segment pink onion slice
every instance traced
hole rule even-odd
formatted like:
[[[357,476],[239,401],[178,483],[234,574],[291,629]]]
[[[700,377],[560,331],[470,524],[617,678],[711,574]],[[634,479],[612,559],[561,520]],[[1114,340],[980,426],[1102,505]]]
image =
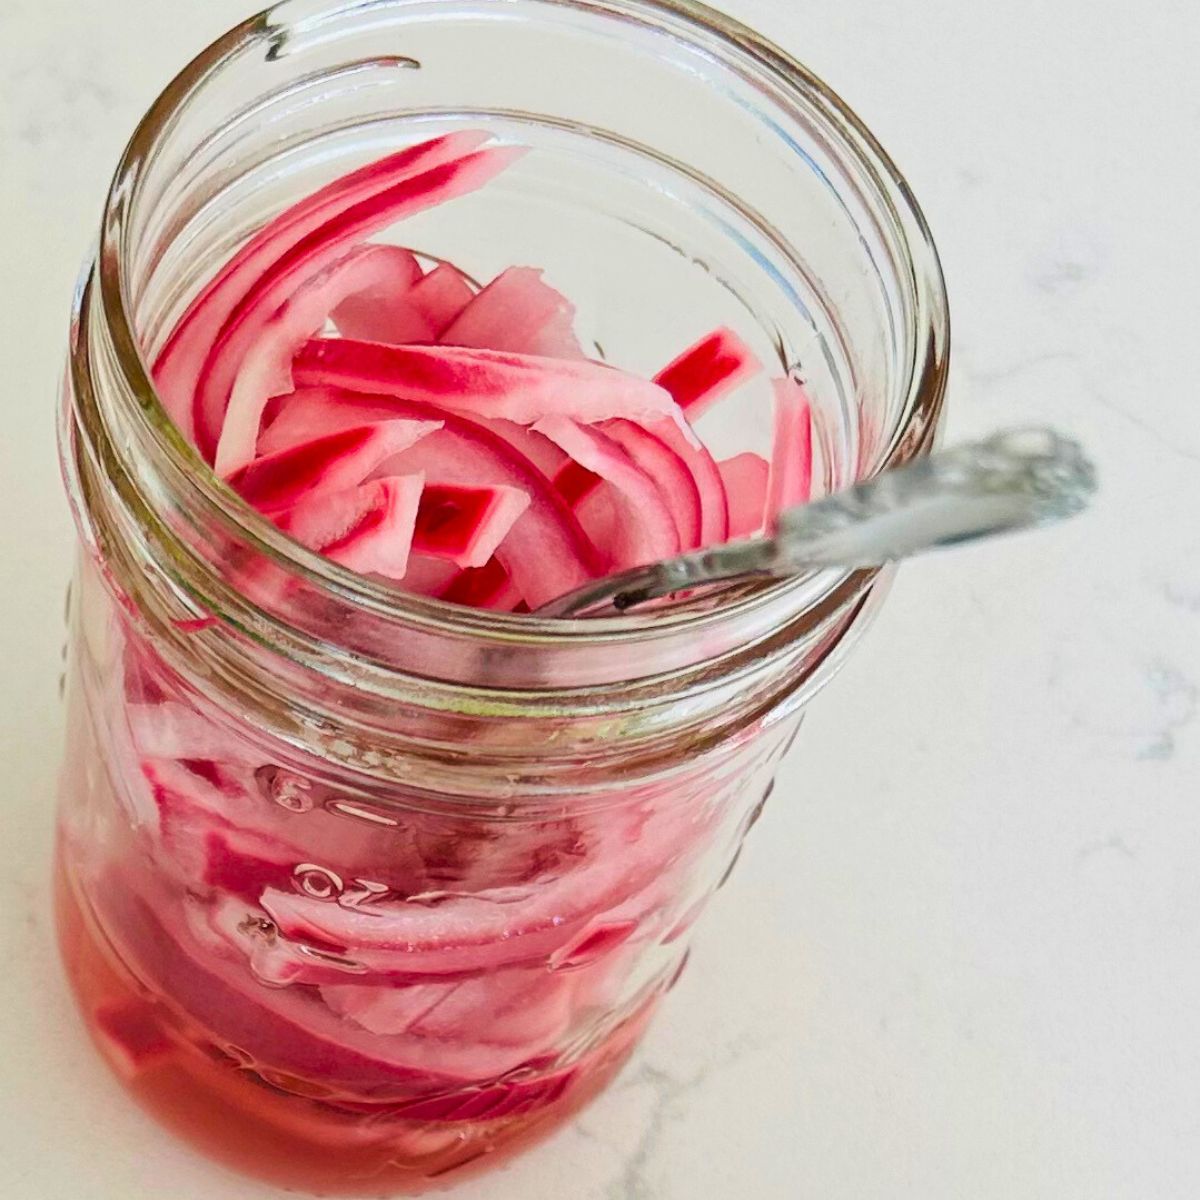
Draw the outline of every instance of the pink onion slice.
[[[484,418],[469,414],[476,423],[484,426],[508,442],[515,450],[532,463],[546,478],[553,479],[561,468],[570,461],[568,456],[557,446],[543,435],[533,432],[531,428],[509,420]]]
[[[484,978],[427,983],[401,987],[349,983],[323,987],[320,994],[330,1008],[376,1034],[387,1035],[406,1033],[461,1042],[522,1047],[530,1055],[547,1048],[565,1031],[570,1018],[571,981],[543,971],[510,970],[496,972]]]
[[[333,492],[360,484],[383,463],[438,430],[442,425],[434,413],[427,418],[392,417],[341,429],[261,457],[232,476],[229,483],[246,501],[265,513],[276,513],[320,492]]]
[[[161,1010],[147,1000],[135,999],[103,1002],[93,1010],[94,1029],[104,1042],[106,1057],[126,1080],[131,1080],[169,1059],[176,1052],[176,1044],[168,1034]]]
[[[501,439],[464,418],[454,422],[447,413],[446,426],[423,445],[402,454],[386,469],[423,470],[430,481],[468,485],[477,480],[521,490],[529,497],[529,506],[512,525],[496,552],[518,593],[534,608],[595,576],[601,562],[597,551],[573,513],[554,492],[548,480]]]
[[[408,178],[348,209],[298,242],[260,276],[232,311],[207,354],[197,382],[194,402],[196,444],[205,457],[213,454],[235,376],[243,360],[260,335],[265,323],[298,286],[339,258],[354,242],[399,220],[479,188],[511,164],[523,151],[518,148],[501,147],[482,150]]]
[[[413,544],[415,549],[424,554],[447,559],[464,568],[484,566],[491,558],[516,521],[529,508],[530,498],[527,492],[513,487],[499,486],[473,488],[434,483],[427,485],[421,498]]]
[[[608,569],[618,570],[671,556],[679,551],[679,535],[670,509],[654,479],[639,467],[619,443],[600,431],[580,424],[564,416],[550,416],[538,421],[533,428],[557,444],[580,466],[590,471],[610,485],[616,519],[608,527],[592,531],[592,540],[608,558]]]
[[[369,164],[334,181],[289,208],[256,233],[199,294],[176,325],[154,364],[154,376],[165,407],[185,435],[195,441],[193,398],[205,357],[230,315],[264,273],[309,234],[370,196],[386,191],[397,182],[442,163],[457,160],[478,149],[489,137],[480,131],[461,131],[426,141]]]
[[[555,951],[549,960],[552,970],[559,973],[577,971],[594,964],[628,941],[638,930],[638,920],[613,919],[610,914],[604,914],[586,927],[581,932],[571,943]]]
[[[404,582],[404,591],[427,596],[437,596],[461,574],[462,570],[451,561],[432,557],[414,551],[410,556],[408,569]]]
[[[673,387],[678,389],[678,395],[671,393],[682,411],[687,404],[693,411],[722,394],[725,386],[747,368],[745,356],[732,351],[728,355],[716,352],[741,343],[727,331],[719,330],[685,352],[655,376],[655,381],[669,391]],[[664,425],[657,432],[684,462],[691,473],[701,501],[701,525],[699,545],[708,546],[726,541],[729,536],[729,509],[723,481],[711,453],[694,439],[680,437],[677,431]],[[732,360],[741,365],[730,369]]]
[[[268,456],[312,440],[359,425],[397,418],[389,406],[390,398],[384,397],[374,402],[360,394],[336,388],[302,388],[273,402],[258,441],[258,456]],[[440,423],[443,418],[440,413],[432,419]]]
[[[622,416],[645,423],[669,419],[687,425],[667,391],[650,382],[601,364],[451,346],[397,346],[343,339],[312,339],[297,353],[293,374],[299,386],[335,386],[373,394],[384,393],[452,408],[483,418],[500,418],[528,426],[548,415],[561,414],[586,424]]]
[[[512,611],[522,602],[520,593],[502,563],[494,557],[488,563],[478,568],[467,569],[461,572],[436,593],[441,600],[471,607],[488,608],[499,611]]]
[[[228,760],[233,754],[229,732],[199,714],[194,707],[162,696],[145,701],[133,694],[132,688],[127,688],[125,713],[132,742],[139,754],[145,758]]]
[[[735,539],[755,535],[763,529],[766,519],[766,501],[770,466],[759,454],[746,452],[718,463],[728,499],[730,516],[730,537]]]
[[[292,358],[301,345],[321,329],[337,305],[349,295],[365,305],[382,306],[408,291],[421,274],[419,264],[410,251],[388,245],[369,245],[357,247],[299,288],[265,324],[258,339],[248,351],[238,372],[224,419],[213,465],[218,474],[229,475],[253,461],[259,429],[268,400],[293,391]]]
[[[635,463],[657,483],[672,512],[678,532],[681,551],[699,547],[702,525],[702,499],[696,479],[683,457],[659,436],[659,426],[649,430],[631,421],[619,419],[602,424],[603,431],[626,450]]]
[[[686,350],[656,376],[656,381],[668,391],[693,422],[726,394],[761,370],[761,365],[747,345],[730,329],[721,327]]]
[[[289,883],[293,866],[303,851],[277,828],[271,828],[260,812],[241,803],[235,791],[224,787],[220,768],[211,760],[177,762],[165,759],[144,759],[141,768],[155,805],[160,846],[156,851],[156,867],[186,881],[190,888],[222,887],[251,900],[266,886]]]
[[[441,342],[452,345],[567,359],[581,359],[585,357],[574,333],[575,307],[559,292],[544,282],[541,270],[525,267],[513,267],[503,272],[474,297],[461,314],[441,335]]]
[[[601,423],[602,431],[625,450],[637,466],[659,483],[659,489],[671,510],[682,550],[699,546],[702,517],[701,495],[695,477],[682,456],[674,450],[655,432],[623,418]],[[579,463],[565,456],[552,475],[556,488],[567,502],[578,509],[603,482],[600,477]]]
[[[301,391],[288,400],[262,438],[263,450],[288,445],[291,438],[306,439],[319,429],[332,431],[393,418],[420,421],[442,421],[443,427],[379,467],[379,474],[424,473],[428,482],[463,486],[498,485],[523,490],[530,498],[529,507],[514,523],[501,548],[505,568],[526,602],[533,608],[587,581],[602,570],[600,557],[571,510],[539,470],[495,432],[463,415],[391,396],[318,389]]]
[[[278,526],[301,542],[342,565],[364,574],[378,574],[397,581],[405,578],[424,487],[424,476],[418,474],[383,478],[334,493],[313,492],[275,517]]]
[[[810,500],[812,479],[812,435],[810,402],[803,385],[790,378],[775,381],[775,428],[767,496],[767,522],[771,523],[782,509]]]
[[[145,880],[115,875],[105,880],[104,905],[109,922],[116,927],[118,947],[142,978],[162,988],[184,1012],[215,1037],[252,1053],[258,1065],[354,1092],[363,1097],[409,1099],[433,1087],[487,1079],[515,1065],[510,1051],[488,1055],[478,1045],[460,1049],[450,1042],[401,1037],[381,1037],[355,1027],[297,988],[264,988],[247,969],[247,961],[213,931],[200,941],[200,923],[167,923],[162,914],[173,909],[169,895],[142,896]],[[261,917],[262,910],[234,903],[229,912],[235,924]],[[246,932],[232,934],[247,946],[257,936],[249,923]]]
[[[271,768],[258,765],[244,770],[211,760],[142,759],[140,767],[147,784],[161,845],[162,862],[183,877],[190,889],[224,888],[254,902],[265,886],[295,887],[297,865],[307,862],[319,846],[321,865],[347,879],[362,875],[408,893],[429,886],[428,868],[416,839],[348,820],[318,806],[302,814],[265,801],[276,785],[270,778]],[[319,787],[297,794],[322,797]],[[289,785],[288,773],[280,770],[285,790]]]
[[[723,543],[729,537],[729,511],[722,478],[711,453],[703,446],[697,446],[682,436],[673,425],[663,422],[655,427],[655,432],[684,463],[690,472],[700,500],[700,528],[699,545],[705,546]]]
[[[362,908],[350,908],[271,888],[264,890],[260,903],[282,933],[298,942],[352,948],[353,957],[370,970],[408,970],[415,973],[446,974],[547,961],[556,949],[574,943],[580,930],[598,913],[620,905],[653,884],[676,857],[678,830],[666,821],[644,829],[635,842],[623,828],[602,830],[575,869],[533,880],[526,888],[481,889],[473,894],[454,895],[435,904],[387,900]]]
[[[342,335],[349,338],[392,344],[436,342],[443,332],[471,302],[476,293],[465,275],[450,263],[441,263],[414,283],[403,293],[377,301],[369,297],[351,296],[341,303],[333,314],[334,323]]]

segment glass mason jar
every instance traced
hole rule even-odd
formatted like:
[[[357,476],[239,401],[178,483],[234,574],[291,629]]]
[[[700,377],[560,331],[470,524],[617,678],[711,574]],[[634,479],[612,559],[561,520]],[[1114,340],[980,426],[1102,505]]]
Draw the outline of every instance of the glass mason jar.
[[[486,191],[405,223],[404,243],[486,278],[513,262],[540,266],[580,307],[580,332],[598,356],[647,373],[709,327],[732,324],[777,371],[802,372],[813,398],[818,491],[926,452],[937,430],[948,358],[944,288],[926,227],[901,177],[854,115],[817,79],[753,32],[687,0],[326,0],[286,3],[228,33],[178,76],[140,124],[116,173],[98,245],[76,295],[62,422],[61,453],[82,547],[70,608],[69,742],[63,779],[58,892],[63,955],[85,1019],[106,1058],[150,1111],[225,1162],[289,1186],[359,1194],[416,1191],[447,1172],[491,1162],[563,1121],[615,1074],[686,961],[691,924],[730,871],[810,698],[828,679],[879,601],[884,574],[833,571],[639,615],[574,623],[476,611],[399,593],[302,549],[224,488],[164,415],[145,366],[215,265],[291,201],[379,154],[454,128],[481,128],[534,149]],[[765,446],[770,427],[769,386],[749,385],[701,430],[723,452]]]

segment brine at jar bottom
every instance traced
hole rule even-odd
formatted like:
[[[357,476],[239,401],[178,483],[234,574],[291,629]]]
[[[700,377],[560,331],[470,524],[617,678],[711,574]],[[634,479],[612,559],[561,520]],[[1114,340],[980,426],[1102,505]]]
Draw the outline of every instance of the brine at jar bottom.
[[[317,1081],[288,1076],[257,1066],[247,1055],[222,1040],[141,979],[106,934],[60,846],[56,867],[56,907],[60,945],[67,973],[90,1034],[106,1060],[144,1110],[220,1163],[273,1184],[321,1195],[415,1195],[446,1188],[468,1176],[493,1167],[556,1130],[609,1084],[633,1051],[657,1003],[678,972],[642,997],[628,1014],[585,1048],[540,1071],[514,1072],[511,1078],[468,1086],[414,1102],[374,1101],[332,1094]],[[130,920],[142,922],[134,936],[158,942],[169,971],[169,936],[147,909],[135,916],[136,900],[128,908]],[[106,906],[121,883],[111,878],[102,893]]]

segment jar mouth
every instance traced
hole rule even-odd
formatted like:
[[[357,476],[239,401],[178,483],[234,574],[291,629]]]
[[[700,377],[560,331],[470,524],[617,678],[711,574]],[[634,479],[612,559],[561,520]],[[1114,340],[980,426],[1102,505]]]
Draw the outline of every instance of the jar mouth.
[[[790,580],[758,583],[734,591],[714,605],[669,604],[649,614],[631,613],[580,621],[472,609],[402,591],[341,566],[291,540],[226,486],[169,417],[155,388],[134,323],[127,273],[132,254],[130,218],[157,145],[173,128],[183,107],[215,72],[250,45],[284,46],[289,38],[321,27],[357,5],[285,1],[230,30],[196,57],[163,91],[136,129],[119,164],[106,205],[100,240],[96,289],[126,393],[118,399],[142,429],[172,477],[186,480],[196,509],[282,571],[379,619],[511,646],[625,642],[660,634],[699,634],[712,626],[792,620],[812,613],[814,626],[861,591],[870,572],[827,570]],[[549,8],[567,7],[604,16],[653,17],[671,20],[675,29],[739,54],[770,80],[778,95],[815,106],[875,191],[897,236],[914,313],[912,355],[905,368],[901,417],[888,432],[883,451],[863,475],[900,465],[930,450],[947,390],[949,318],[943,273],[928,225],[902,174],[853,110],[831,89],[787,53],[750,28],[694,0],[538,0]],[[410,0],[394,0],[393,7],[404,8]]]

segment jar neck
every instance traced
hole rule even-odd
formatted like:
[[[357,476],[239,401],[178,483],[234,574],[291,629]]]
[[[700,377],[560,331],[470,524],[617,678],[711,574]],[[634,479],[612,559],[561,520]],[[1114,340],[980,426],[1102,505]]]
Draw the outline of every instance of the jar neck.
[[[108,408],[123,381],[113,374],[108,328],[97,312],[94,271],[81,287],[62,422],[63,471],[86,552],[96,564],[132,634],[148,641],[179,687],[302,750],[382,776],[407,773],[415,756],[439,765],[447,787],[478,776],[483,761],[520,768],[523,789],[553,788],[562,776],[579,785],[581,756],[599,776],[613,769],[644,773],[678,761],[681,742],[693,758],[765,719],[781,719],[801,706],[830,678],[884,590],[877,572],[845,574],[813,604],[800,585],[758,591],[711,614],[601,621],[554,623],[493,617],[432,602],[374,608],[273,553],[236,521],[203,523],[189,504],[192,482],[167,473],[137,420],[121,423],[118,441]],[[470,764],[454,762],[471,745]]]

